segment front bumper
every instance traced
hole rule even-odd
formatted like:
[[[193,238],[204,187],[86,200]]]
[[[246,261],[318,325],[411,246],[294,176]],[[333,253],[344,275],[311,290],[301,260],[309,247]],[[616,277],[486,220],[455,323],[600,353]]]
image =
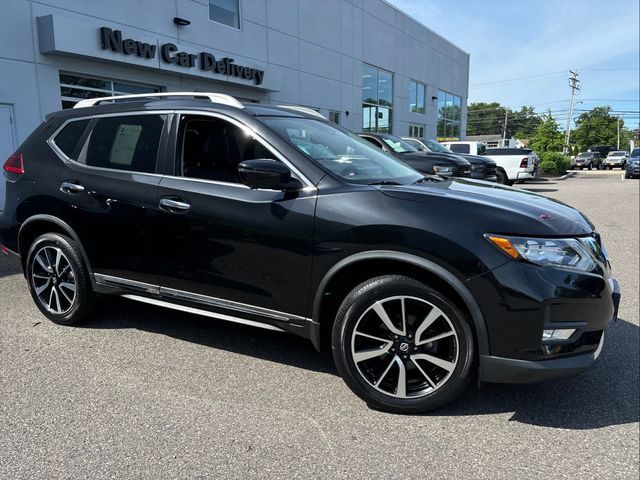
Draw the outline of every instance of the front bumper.
[[[594,352],[566,358],[536,361],[528,360],[522,360],[490,356],[480,356],[480,368],[479,379],[484,382],[495,383],[531,383],[578,375],[588,369],[595,361],[601,353],[604,342],[604,332],[597,347]]]
[[[506,383],[526,383],[575,375],[587,369],[596,360],[602,348],[605,329],[611,320],[616,318],[620,297],[619,283],[604,271],[600,274],[534,266],[526,263],[513,261],[485,274],[469,280],[467,284],[480,305],[487,327],[490,350],[488,354],[480,356],[480,381]],[[576,330],[568,340],[542,340],[543,330],[569,328]]]

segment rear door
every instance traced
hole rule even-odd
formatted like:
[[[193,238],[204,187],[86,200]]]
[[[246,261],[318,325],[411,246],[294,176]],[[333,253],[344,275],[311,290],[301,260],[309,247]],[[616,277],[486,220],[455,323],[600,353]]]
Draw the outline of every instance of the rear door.
[[[301,321],[306,313],[312,253],[312,234],[317,190],[300,175],[298,179],[308,186],[299,192],[251,189],[238,181],[237,166],[243,160],[266,158],[284,160],[274,149],[239,122],[220,114],[204,116],[183,114],[176,125],[174,145],[175,153],[174,174],[163,177],[160,183],[156,201],[160,211],[157,221],[159,233],[154,244],[153,258],[157,258],[162,294],[176,299],[200,303],[247,315],[267,316],[286,321]]]
[[[98,283],[119,284],[149,289],[134,282],[157,285],[157,276],[153,259],[149,255],[153,221],[157,215],[156,194],[161,175],[156,173],[158,162],[165,154],[168,114],[161,112],[142,112],[133,114],[105,116],[93,119],[71,154],[62,151],[66,127],[73,129],[74,123],[69,124],[52,140],[58,149],[58,154],[66,159],[57,196],[64,206],[63,218],[76,231],[87,253]],[[79,125],[87,122],[80,120]]]

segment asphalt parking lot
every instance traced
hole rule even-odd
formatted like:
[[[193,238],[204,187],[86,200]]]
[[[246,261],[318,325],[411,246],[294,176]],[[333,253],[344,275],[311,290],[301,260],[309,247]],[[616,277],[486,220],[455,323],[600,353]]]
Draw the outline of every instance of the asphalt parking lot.
[[[46,321],[31,301],[24,278],[0,259],[0,478],[25,478],[407,478],[638,478],[639,442],[639,282],[639,181],[622,179],[619,171],[607,172],[581,172],[565,181],[544,181],[517,186],[564,201],[584,211],[602,234],[623,290],[619,321],[609,327],[603,352],[593,369],[578,377],[544,384],[523,386],[488,385],[481,390],[469,389],[457,403],[425,416],[391,415],[370,410],[341,382],[329,357],[316,352],[310,343],[294,337],[165,310],[117,299],[106,301],[94,320],[80,327],[58,327]]]

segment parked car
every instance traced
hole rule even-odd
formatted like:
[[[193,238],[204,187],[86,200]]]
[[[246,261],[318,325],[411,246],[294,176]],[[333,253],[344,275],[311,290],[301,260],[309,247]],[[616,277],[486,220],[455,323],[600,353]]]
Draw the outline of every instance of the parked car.
[[[615,167],[619,167],[624,170],[625,165],[629,154],[625,151],[621,151],[611,151],[603,161],[603,165],[605,169],[612,169]]]
[[[359,134],[362,138],[391,155],[401,160],[413,168],[425,174],[436,174],[445,176],[464,177],[469,177],[471,173],[471,164],[463,158],[453,154],[449,154],[422,152],[418,150],[399,137],[390,134],[374,133],[367,132]]]
[[[483,143],[474,141],[450,141],[448,142],[441,142],[442,145],[450,150],[455,153],[461,154],[480,155],[485,155],[487,147]]]
[[[582,170],[585,168],[592,170],[593,168],[600,169],[602,165],[603,158],[599,152],[583,152],[578,155],[572,160],[571,165],[571,169],[578,169]]]
[[[516,182],[527,180],[535,177],[539,167],[540,159],[532,150],[524,148],[487,148],[485,154],[486,156],[494,161],[497,165],[497,182],[511,186]]]
[[[640,148],[634,148],[632,151],[630,156],[625,166],[625,178],[629,179],[636,176],[640,177]]]
[[[471,165],[471,172],[470,177],[487,181],[496,181],[496,163],[490,159],[479,155],[461,154],[455,154],[468,161]],[[426,140],[409,137],[403,137],[401,138],[419,151],[438,153],[453,154],[453,152],[435,140]]]
[[[615,146],[611,145],[595,145],[597,146],[592,146],[588,147],[587,152],[598,152],[603,159],[607,157],[610,151],[616,150]]]
[[[64,326],[91,319],[99,295],[116,295],[157,306],[309,338],[318,349],[329,349],[346,384],[369,405],[392,412],[417,413],[443,405],[457,397],[471,380],[522,383],[576,374],[592,365],[602,350],[606,325],[616,316],[620,293],[600,237],[584,215],[567,205],[531,193],[463,179],[427,177],[309,109],[242,103],[221,93],[167,93],[89,99],[78,102],[75,108],[51,114],[3,165],[8,201],[0,219],[0,249],[22,265],[32,299],[45,317]],[[251,396],[251,387],[229,378],[229,382]]]

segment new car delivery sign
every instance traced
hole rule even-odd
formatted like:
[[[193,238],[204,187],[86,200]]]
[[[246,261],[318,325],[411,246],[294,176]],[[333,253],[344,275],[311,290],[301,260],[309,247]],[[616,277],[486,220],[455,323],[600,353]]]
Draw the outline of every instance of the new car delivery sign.
[[[202,71],[231,76],[252,81],[257,85],[262,84],[265,71],[253,68],[242,66],[234,63],[234,59],[227,57],[217,60],[215,56],[208,52],[191,53],[184,51],[180,51],[174,43],[169,42],[159,45],[160,57],[163,62],[186,68],[198,68]],[[158,49],[157,45],[122,37],[121,30],[113,30],[107,27],[100,27],[100,34],[101,48],[126,55],[136,55],[141,58],[154,59]]]

